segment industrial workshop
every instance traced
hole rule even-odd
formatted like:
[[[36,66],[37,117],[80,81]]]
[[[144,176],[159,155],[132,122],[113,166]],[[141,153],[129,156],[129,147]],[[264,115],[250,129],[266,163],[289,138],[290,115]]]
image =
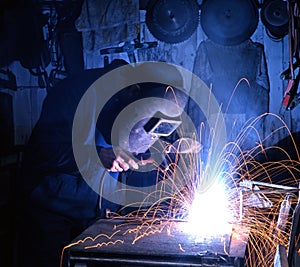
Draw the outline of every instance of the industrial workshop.
[[[1,248],[0,267],[175,267],[188,266],[211,267],[300,267],[300,87],[300,0],[1,0],[0,7],[0,199],[1,215],[0,230]]]

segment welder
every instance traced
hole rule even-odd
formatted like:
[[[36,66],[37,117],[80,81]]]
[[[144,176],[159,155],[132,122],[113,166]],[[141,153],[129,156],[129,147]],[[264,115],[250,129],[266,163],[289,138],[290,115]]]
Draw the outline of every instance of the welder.
[[[115,60],[103,68],[87,70],[63,80],[53,87],[48,93],[43,103],[42,111],[39,119],[33,130],[27,146],[24,151],[21,176],[18,185],[18,214],[17,245],[16,254],[18,259],[16,265],[35,267],[59,266],[62,251],[65,246],[85,229],[99,218],[105,216],[106,209],[117,213],[121,205],[100,197],[98,193],[94,191],[82,177],[74,156],[72,144],[72,130],[75,114],[79,103],[89,87],[100,77],[112,70],[128,64],[122,60]],[[121,90],[111,99],[107,103],[102,110],[96,125],[94,142],[103,167],[117,180],[119,172],[138,169],[142,166],[153,163],[151,158],[142,159],[136,158],[133,152],[121,147],[112,147],[111,132],[114,122],[119,113],[130,103],[142,98],[151,96],[164,97],[165,86],[153,86],[149,82],[144,85],[133,85]],[[176,71],[176,79],[179,77]],[[88,110],[85,115],[89,116]],[[147,88],[143,92],[142,88]],[[116,77],[120,79],[125,77]],[[184,105],[184,101],[180,104]]]

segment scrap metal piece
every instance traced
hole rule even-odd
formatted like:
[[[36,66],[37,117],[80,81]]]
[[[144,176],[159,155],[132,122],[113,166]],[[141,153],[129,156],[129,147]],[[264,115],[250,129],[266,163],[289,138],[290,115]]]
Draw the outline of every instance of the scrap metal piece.
[[[288,249],[288,259],[289,267],[293,267],[300,266],[300,253],[299,255],[300,247],[300,240],[299,242],[300,229],[299,225],[300,219],[300,200],[298,197],[298,202],[293,212],[291,229],[290,232],[289,244]]]
[[[285,230],[292,203],[292,195],[288,193],[285,197],[281,204],[280,209],[278,216],[277,227],[277,233],[278,235],[280,231],[284,231]]]
[[[249,225],[246,225],[242,223],[236,223],[233,225],[232,232],[230,237],[229,254],[232,256],[237,257],[241,257],[241,255],[244,255],[246,250],[246,245],[248,241],[248,238],[250,233],[250,229]]]
[[[279,244],[277,245],[274,263],[274,267],[289,267],[287,257],[286,249],[283,245]]]
[[[256,183],[257,182],[253,181],[244,180],[240,182],[239,185],[244,191],[251,191],[251,192],[245,202],[243,200],[243,204],[254,207],[263,208],[270,208],[274,205],[273,204],[264,194],[259,192],[261,190],[260,189]]]

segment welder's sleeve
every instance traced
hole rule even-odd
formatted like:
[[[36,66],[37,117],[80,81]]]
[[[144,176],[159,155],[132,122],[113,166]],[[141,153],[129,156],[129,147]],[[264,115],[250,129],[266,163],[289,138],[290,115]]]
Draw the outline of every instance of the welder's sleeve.
[[[95,135],[95,143],[96,147],[101,147],[108,148],[112,147],[112,145],[107,143],[103,135],[99,130],[100,129],[96,128]]]

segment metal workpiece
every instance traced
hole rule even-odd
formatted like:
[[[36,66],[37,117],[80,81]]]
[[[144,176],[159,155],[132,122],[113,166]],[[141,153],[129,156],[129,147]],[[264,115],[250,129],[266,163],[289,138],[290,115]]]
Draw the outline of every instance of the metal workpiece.
[[[185,231],[188,222],[180,220],[159,220],[111,219],[100,219],[79,236],[69,245],[64,249],[64,256],[69,266],[225,266],[238,266],[244,256],[247,237],[247,230],[242,238],[239,234],[238,226],[233,226],[231,233],[215,236],[196,236]]]

